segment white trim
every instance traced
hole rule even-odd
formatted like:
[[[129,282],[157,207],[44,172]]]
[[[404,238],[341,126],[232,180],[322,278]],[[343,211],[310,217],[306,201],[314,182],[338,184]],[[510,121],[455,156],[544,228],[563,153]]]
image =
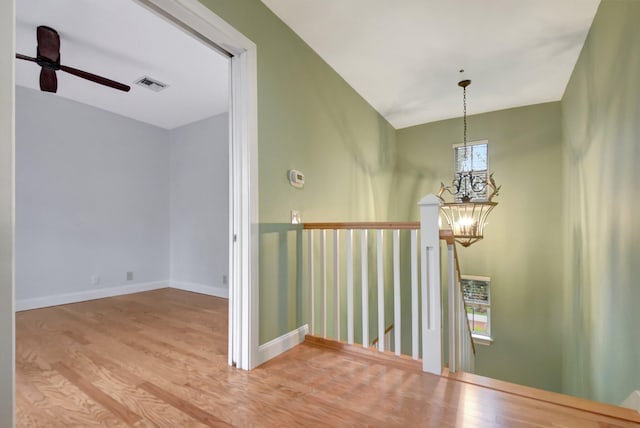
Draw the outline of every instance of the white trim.
[[[484,144],[488,146],[489,140],[477,140],[475,141],[467,142],[466,144],[469,148],[469,146],[482,145]],[[456,148],[462,147],[465,145],[464,142],[462,143],[454,143],[452,146],[452,147],[455,151]]]
[[[486,309],[486,323],[487,327],[486,335],[476,333],[472,333],[472,336],[474,343],[485,345],[491,345],[493,341],[491,337],[491,313],[492,309],[491,294],[491,278],[486,276],[468,275],[460,275],[461,282],[460,285],[461,290],[464,290],[464,286],[461,281],[473,281],[484,282],[488,284],[488,302],[483,302],[471,300],[467,300],[462,296],[465,312],[467,307],[478,307]],[[468,321],[469,315],[467,312],[466,318]]]
[[[230,258],[231,263],[230,272],[236,273],[230,280],[230,288],[234,291],[230,304],[234,309],[235,317],[230,319],[235,326],[230,340],[234,340],[233,354],[237,366],[246,369],[257,367],[259,327],[259,289],[258,285],[259,267],[258,173],[257,112],[257,55],[255,46],[244,54],[232,58],[232,103],[231,108],[233,120],[231,131],[232,141],[231,163],[232,178],[231,182],[233,199],[230,209],[234,210],[230,217],[233,246]]]
[[[491,282],[491,277],[486,276],[470,275],[460,275],[461,279],[466,280],[482,281],[487,282]]]
[[[204,39],[204,41],[209,41],[234,55],[240,55],[250,48],[255,48],[255,44],[223,19],[217,15],[210,9],[202,4],[197,0],[133,0],[145,6],[168,16],[169,20],[179,24],[186,31],[192,30]]]
[[[267,361],[289,350],[303,342],[309,330],[308,323],[296,329],[258,347],[258,365],[262,364]]]
[[[15,329],[14,305],[15,265],[15,187],[15,106],[15,0],[0,1],[0,427],[13,427],[15,419]]]
[[[169,281],[151,282],[130,284],[71,293],[60,294],[28,299],[17,300],[15,303],[15,310],[16,312],[53,306],[68,304],[103,298],[154,290],[169,287]]]
[[[421,277],[422,349],[422,367],[424,372],[440,375],[443,367],[442,344],[442,318],[441,295],[440,255],[439,214],[439,209],[441,201],[437,196],[430,194],[421,199],[419,203],[420,209]]]
[[[229,292],[228,288],[224,287],[207,285],[203,284],[186,282],[174,281],[169,282],[171,288],[192,292],[198,293],[211,296],[225,298],[229,299]]]
[[[627,399],[623,402],[621,406],[624,407],[632,409],[637,411],[640,412],[640,390],[635,390],[637,391],[632,392]]]
[[[199,37],[209,41],[234,55],[231,59],[230,152],[230,211],[229,322],[229,364],[248,370],[257,365],[258,342],[258,285],[259,271],[258,248],[258,151],[257,68],[257,49],[255,44],[208,8],[195,0],[135,0],[143,5],[159,11],[169,19],[189,32],[196,32]]]
[[[477,334],[472,334],[473,343],[488,346],[490,346],[494,341],[491,337],[479,335]]]

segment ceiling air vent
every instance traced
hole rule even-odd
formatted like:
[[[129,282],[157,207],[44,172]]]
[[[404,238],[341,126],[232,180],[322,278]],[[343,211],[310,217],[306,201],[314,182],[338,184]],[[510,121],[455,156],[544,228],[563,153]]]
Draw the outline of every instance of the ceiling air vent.
[[[133,82],[136,84],[143,87],[147,88],[156,92],[159,92],[163,90],[168,87],[168,85],[146,76],[145,76]]]

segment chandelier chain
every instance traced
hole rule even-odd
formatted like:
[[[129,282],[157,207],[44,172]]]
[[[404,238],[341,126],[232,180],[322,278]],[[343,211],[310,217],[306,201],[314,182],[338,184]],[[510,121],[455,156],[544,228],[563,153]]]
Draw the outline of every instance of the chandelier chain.
[[[498,202],[492,202],[492,198],[498,195],[500,188],[493,179],[493,174],[488,174],[486,163],[487,159],[484,160],[485,169],[476,173],[473,168],[474,154],[471,150],[477,146],[467,147],[467,106],[466,87],[471,84],[471,80],[466,79],[458,82],[458,86],[463,88],[463,152],[461,161],[459,152],[460,146],[456,145],[454,155],[456,169],[453,181],[449,187],[442,182],[438,195],[441,201],[441,211],[453,232],[454,237],[457,242],[466,247],[482,239],[487,217]],[[446,192],[453,196],[453,202],[446,202],[442,195]],[[477,155],[479,159],[486,155],[486,144],[483,153],[481,150]]]
[[[463,87],[463,115],[464,129],[463,138],[465,157],[466,157],[467,135],[467,110],[466,91],[466,87]]]

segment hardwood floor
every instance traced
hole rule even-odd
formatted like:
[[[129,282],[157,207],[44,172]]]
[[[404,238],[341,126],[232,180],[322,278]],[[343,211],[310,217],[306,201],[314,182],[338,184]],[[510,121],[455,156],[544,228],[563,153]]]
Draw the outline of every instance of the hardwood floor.
[[[538,427],[544,426],[589,427],[625,427],[637,424],[419,372],[410,366],[385,365],[383,361],[342,352],[311,343],[302,344],[250,373],[227,367],[227,300],[170,289],[155,291],[16,313],[16,410],[18,427],[136,427],[265,426],[271,427],[318,426]]]

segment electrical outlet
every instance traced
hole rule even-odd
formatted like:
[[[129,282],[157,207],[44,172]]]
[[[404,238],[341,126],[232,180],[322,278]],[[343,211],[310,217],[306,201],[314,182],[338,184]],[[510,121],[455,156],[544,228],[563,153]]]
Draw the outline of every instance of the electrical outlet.
[[[91,277],[91,284],[94,285],[99,285],[100,283],[100,276],[97,274],[93,274]]]
[[[133,273],[134,272],[130,271],[126,273],[126,278],[128,281],[133,280]]]
[[[222,283],[223,285],[227,285],[228,283],[228,278],[226,274],[222,276]]]

